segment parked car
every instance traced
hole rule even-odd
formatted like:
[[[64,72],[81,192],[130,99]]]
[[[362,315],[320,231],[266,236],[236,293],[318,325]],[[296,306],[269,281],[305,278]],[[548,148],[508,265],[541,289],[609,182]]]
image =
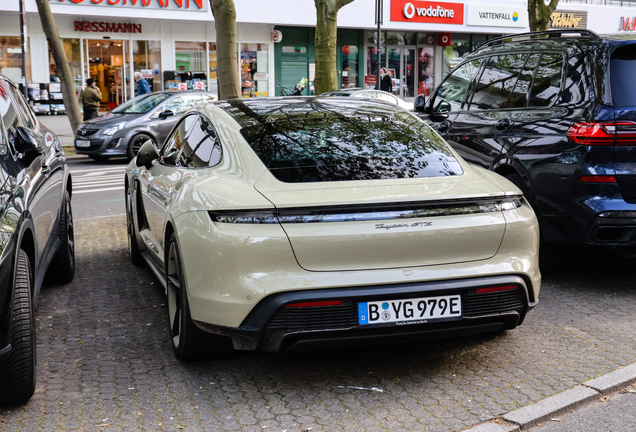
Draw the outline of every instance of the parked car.
[[[468,56],[449,74],[424,104],[423,97],[416,98],[415,108],[419,115],[441,134],[465,160],[503,175],[519,187],[533,207],[540,222],[542,243],[540,256],[542,269],[555,266],[562,246],[628,246],[636,244],[636,84],[631,70],[636,64],[636,40],[622,36],[600,36],[587,30],[560,30],[508,36],[489,40]]]
[[[137,97],[117,107],[107,114],[83,123],[78,127],[75,137],[75,148],[77,153],[87,155],[95,160],[105,160],[114,156],[124,156],[131,160],[139,149],[142,143],[151,138],[159,147],[183,113],[193,106],[200,102],[205,102],[217,99],[215,94],[201,91],[164,91],[145,94]]]
[[[26,402],[34,393],[36,382],[36,335],[34,309],[37,305],[41,285],[45,277],[58,282],[68,282],[73,278],[75,269],[73,222],[71,206],[71,177],[62,148],[55,134],[41,125],[16,87],[5,77],[0,75],[0,404]]]
[[[412,110],[413,106],[402,99],[388,92],[380,90],[375,90],[371,89],[367,90],[358,88],[353,88],[351,89],[343,89],[331,92],[324,92],[321,96],[355,97],[377,100],[387,102],[401,107],[408,110]]]
[[[516,328],[538,300],[540,280],[537,261],[538,227],[534,213],[516,186],[497,174],[466,164],[433,130],[413,114],[390,104],[358,98],[314,97],[289,97],[233,100],[200,105],[184,115],[159,152],[151,141],[144,144],[135,160],[127,168],[125,182],[129,248],[133,263],[147,262],[166,288],[171,340],[177,358],[186,359],[223,354],[232,349],[273,351],[413,340]]]

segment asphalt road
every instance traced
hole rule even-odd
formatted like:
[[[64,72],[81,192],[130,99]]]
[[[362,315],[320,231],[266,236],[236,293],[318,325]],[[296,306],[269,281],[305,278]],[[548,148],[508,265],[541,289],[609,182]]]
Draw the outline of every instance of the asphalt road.
[[[75,220],[109,216],[121,215],[125,214],[124,189],[124,175],[127,164],[126,159],[114,159],[103,162],[97,162],[87,157],[69,159],[68,164],[71,171],[73,186],[73,194],[72,203]]]

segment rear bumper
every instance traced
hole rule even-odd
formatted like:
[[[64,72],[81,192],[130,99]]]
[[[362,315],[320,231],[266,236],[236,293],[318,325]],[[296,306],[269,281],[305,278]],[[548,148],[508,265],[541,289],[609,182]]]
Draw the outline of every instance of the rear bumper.
[[[530,302],[527,281],[518,276],[498,276],[460,280],[393,285],[297,291],[274,294],[261,300],[238,328],[230,328],[194,321],[204,331],[232,337],[235,349],[273,351],[318,349],[400,342],[470,335],[514,328],[522,323],[526,314],[537,302]],[[411,324],[405,322],[367,326],[358,324],[357,306],[359,302],[406,299],[444,295],[459,294],[462,298],[462,317],[454,320],[421,322]],[[304,308],[286,308],[286,304],[326,300],[340,300],[342,305]],[[479,287],[516,286],[515,290],[482,294],[475,293]]]

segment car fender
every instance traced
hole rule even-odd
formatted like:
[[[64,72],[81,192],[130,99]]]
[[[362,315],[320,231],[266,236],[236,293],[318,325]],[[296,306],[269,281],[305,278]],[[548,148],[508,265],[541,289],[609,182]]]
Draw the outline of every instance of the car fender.
[[[137,128],[132,129],[128,132],[122,137],[123,142],[125,142],[125,146],[121,148],[127,148],[131,140],[136,136],[140,134],[147,134],[153,139],[159,149],[162,146],[158,143],[158,139],[156,133],[148,126],[143,127]]]

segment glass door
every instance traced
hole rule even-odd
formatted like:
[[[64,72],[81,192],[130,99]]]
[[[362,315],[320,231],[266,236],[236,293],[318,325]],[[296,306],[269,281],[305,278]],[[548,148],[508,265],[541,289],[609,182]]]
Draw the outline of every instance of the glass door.
[[[392,93],[401,98],[413,98],[415,95],[415,79],[416,75],[415,64],[415,47],[410,47],[396,46],[388,48],[387,65],[388,74],[392,76]]]
[[[126,89],[130,83],[129,74],[126,70],[125,66],[128,62],[124,60],[127,53],[125,41],[117,40],[84,40],[85,56],[85,63],[86,79],[93,78],[99,88],[102,95],[101,109],[112,109],[128,100],[128,96]]]

